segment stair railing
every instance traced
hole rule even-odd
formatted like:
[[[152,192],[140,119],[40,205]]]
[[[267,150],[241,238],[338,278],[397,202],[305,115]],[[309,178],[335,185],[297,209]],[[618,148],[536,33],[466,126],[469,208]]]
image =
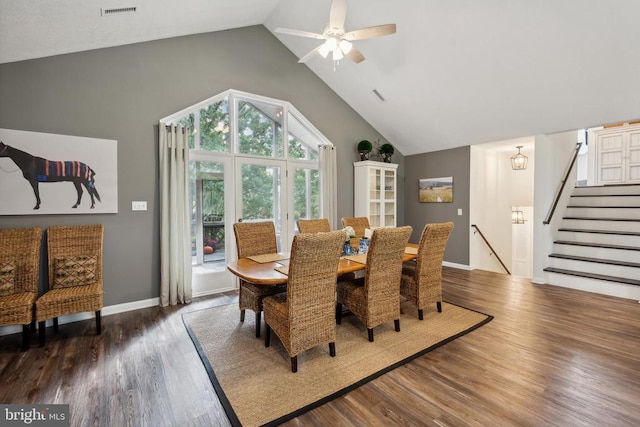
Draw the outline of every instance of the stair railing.
[[[547,215],[543,222],[544,225],[548,225],[551,221],[553,215],[555,211],[563,192],[565,185],[574,166],[580,149],[582,145],[582,142],[578,142],[569,163],[553,202]]]
[[[493,248],[482,232],[477,225],[473,224],[470,226],[475,228],[474,234],[479,233],[482,238],[489,248],[491,252],[490,251],[490,255],[495,255],[496,258],[507,273],[507,274],[511,275],[511,273],[499,256]]]

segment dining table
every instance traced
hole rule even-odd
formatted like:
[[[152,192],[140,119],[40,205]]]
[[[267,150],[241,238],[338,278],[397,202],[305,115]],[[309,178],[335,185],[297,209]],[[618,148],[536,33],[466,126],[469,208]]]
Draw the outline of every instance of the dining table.
[[[262,258],[254,257],[241,258],[227,263],[227,269],[237,277],[250,283],[258,285],[273,286],[287,283],[288,276],[281,271],[286,271],[286,266],[288,266],[289,254],[285,252],[281,252],[276,254],[271,254],[261,255]],[[337,274],[339,276],[348,273],[356,272],[366,269],[366,264],[364,261],[366,254],[360,254],[361,256],[346,255],[341,257],[338,265]],[[418,245],[409,243],[403,255],[403,262],[412,260],[416,258]],[[269,260],[274,258],[274,262]],[[361,262],[356,261],[357,258]]]

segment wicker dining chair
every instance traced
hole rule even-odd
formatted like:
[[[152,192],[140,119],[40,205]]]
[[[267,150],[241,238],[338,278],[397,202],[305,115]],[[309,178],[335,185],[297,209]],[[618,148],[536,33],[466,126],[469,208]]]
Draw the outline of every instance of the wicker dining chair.
[[[442,265],[446,246],[454,226],[453,222],[427,224],[422,232],[416,260],[404,263],[402,273],[400,294],[417,307],[419,320],[423,320],[424,309],[430,304],[436,303],[437,311],[442,313]]]
[[[29,228],[10,228],[0,229],[0,326],[21,324],[23,328],[23,337],[22,350],[29,349],[30,335],[30,326],[34,320],[33,313],[33,305],[36,300],[38,292],[39,264],[42,235],[42,230],[39,226]]]
[[[277,244],[275,227],[273,222],[269,221],[261,222],[247,222],[235,223],[233,227],[236,241],[237,255],[238,259],[245,258],[250,256],[268,254],[277,252]],[[240,320],[244,322],[246,309],[254,310],[255,316],[255,336],[260,339],[261,329],[261,315],[263,308],[263,298],[272,295],[286,291],[286,285],[269,286],[252,284],[241,279],[239,281],[239,298]]]
[[[369,341],[374,342],[373,328],[387,321],[394,320],[396,331],[400,331],[400,283],[404,251],[412,231],[411,225],[402,227],[384,228],[375,229],[372,234],[370,246],[367,254],[365,276],[351,281],[337,281],[336,323],[341,324],[342,306],[345,305],[367,328]]]
[[[359,244],[359,239],[365,235],[365,229],[370,228],[369,221],[367,217],[344,217],[340,219],[343,227],[351,226],[354,230],[355,234],[355,237],[351,239],[351,245],[357,247]]]
[[[299,219],[297,222],[299,233],[307,233],[330,232],[331,230],[329,220],[325,218],[321,218],[319,219]]]
[[[53,318],[54,329],[58,330],[58,316],[91,311],[95,312],[96,329],[97,335],[101,335],[101,312],[103,305],[103,250],[104,228],[102,224],[94,225],[54,226],[48,227],[47,234],[49,290],[36,300],[36,319],[39,325],[39,346],[44,346],[46,338],[46,320]]]
[[[266,330],[265,339],[265,347],[269,347],[271,329],[277,334],[291,359],[291,372],[297,372],[297,355],[317,345],[328,343],[331,357],[335,357],[336,328],[334,310],[337,270],[345,235],[340,230],[326,233],[306,233],[295,236],[292,243],[288,273],[287,292],[264,298],[264,313]]]

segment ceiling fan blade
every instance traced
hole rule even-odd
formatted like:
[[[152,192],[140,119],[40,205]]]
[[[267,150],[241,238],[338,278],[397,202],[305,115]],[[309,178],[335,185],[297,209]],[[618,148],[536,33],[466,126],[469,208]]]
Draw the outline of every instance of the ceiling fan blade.
[[[346,55],[350,60],[357,64],[365,60],[365,58],[359,50],[354,46],[351,49]]]
[[[306,31],[292,29],[282,28],[277,28],[273,31],[277,33],[278,33],[291,35],[310,38],[325,40],[326,38],[324,35],[310,32]]]
[[[394,34],[396,31],[396,24],[384,24],[386,25],[381,25],[369,27],[364,28],[348,32],[349,33],[344,34],[343,39],[350,40],[348,41],[360,40],[378,37]]]
[[[330,11],[330,16],[329,27],[332,29],[343,30],[346,17],[347,4],[346,0],[333,0],[331,4]]]
[[[298,63],[304,63],[316,56],[318,53],[318,49],[323,45],[321,45],[308,52],[306,55],[299,59]]]

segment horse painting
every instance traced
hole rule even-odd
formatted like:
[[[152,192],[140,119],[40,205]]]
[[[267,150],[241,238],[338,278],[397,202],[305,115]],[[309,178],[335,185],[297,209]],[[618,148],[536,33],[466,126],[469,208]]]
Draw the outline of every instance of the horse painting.
[[[36,204],[34,210],[39,209],[41,202],[39,192],[39,182],[61,182],[68,181],[73,183],[77,192],[77,199],[76,204],[71,208],[76,208],[80,205],[83,192],[82,186],[85,187],[91,198],[91,209],[95,208],[95,199],[101,201],[98,193],[95,187],[95,171],[90,167],[84,163],[77,161],[53,161],[34,156],[28,153],[7,145],[0,141],[0,157],[9,157],[21,170],[25,179],[30,183],[36,198]]]

